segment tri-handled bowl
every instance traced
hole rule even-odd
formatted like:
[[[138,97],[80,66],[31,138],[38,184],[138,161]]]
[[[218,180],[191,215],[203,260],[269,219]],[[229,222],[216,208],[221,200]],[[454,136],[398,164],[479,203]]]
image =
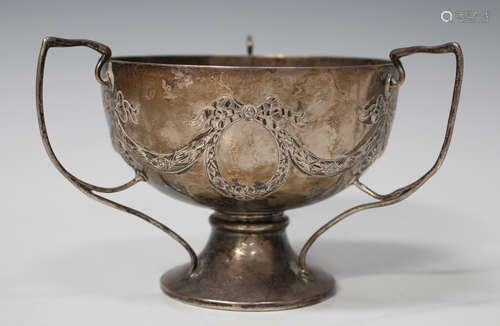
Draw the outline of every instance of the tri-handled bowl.
[[[339,57],[254,56],[250,53],[246,56],[174,56],[112,57],[109,47],[96,42],[48,37],[43,40],[37,72],[37,110],[42,139],[49,156],[60,172],[83,193],[105,204],[138,216],[173,236],[190,254],[191,262],[166,272],[161,279],[161,287],[168,295],[189,303],[214,308],[238,310],[273,310],[300,307],[324,300],[335,293],[335,281],[328,273],[306,264],[306,255],[313,242],[325,231],[346,217],[361,210],[393,204],[406,198],[424,184],[440,167],[450,144],[459,98],[463,68],[462,51],[457,43],[396,49],[390,53],[390,60]],[[102,89],[104,106],[114,148],[135,171],[133,179],[125,184],[111,188],[95,186],[76,177],[63,167],[52,150],[45,125],[43,102],[43,77],[46,55],[50,47],[87,46],[101,53],[95,72]],[[360,176],[382,153],[386,146],[396,108],[398,89],[405,80],[405,72],[399,58],[414,53],[455,53],[457,67],[452,103],[443,146],[433,167],[415,182],[383,196],[361,183]],[[204,250],[198,256],[188,243],[165,225],[143,213],[99,195],[124,190],[141,181],[146,181],[165,194],[215,209],[211,218],[213,232]],[[289,219],[282,212],[327,198],[352,184],[375,198],[372,202],[356,206],[338,215],[312,235],[298,255],[290,247],[284,231]],[[183,216],[195,222],[196,216]]]

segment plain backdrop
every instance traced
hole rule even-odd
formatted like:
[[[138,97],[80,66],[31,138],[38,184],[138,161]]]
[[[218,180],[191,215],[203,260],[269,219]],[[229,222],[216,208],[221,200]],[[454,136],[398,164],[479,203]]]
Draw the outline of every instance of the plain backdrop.
[[[499,1],[225,1],[39,1],[3,0],[0,5],[1,64],[0,193],[0,325],[305,325],[499,325],[500,321],[500,218],[498,208],[500,118]],[[181,247],[169,237],[136,218],[104,206],[83,196],[53,168],[42,147],[36,122],[34,92],[36,62],[42,38],[48,35],[70,38],[88,38],[109,45],[115,55],[152,54],[244,54],[246,34],[253,34],[256,54],[331,55],[387,58],[393,48],[458,41],[462,46],[465,58],[463,89],[451,148],[442,169],[423,188],[399,205],[358,213],[325,234],[311,249],[310,263],[322,266],[336,277],[340,287],[336,296],[321,304],[296,310],[265,313],[247,313],[210,310],[182,304],[164,295],[159,288],[159,276],[166,270],[189,259]],[[55,149],[65,166],[80,177],[99,185],[116,185],[129,179],[133,172],[112,149],[104,117],[99,90],[92,73],[99,55],[85,48],[51,49],[46,68],[45,104],[49,129]],[[386,193],[419,177],[432,165],[440,148],[450,104],[455,64],[452,55],[418,55],[403,58],[408,80],[400,90],[397,112],[387,150],[362,178],[367,185]],[[180,233],[198,251],[202,249],[210,230],[207,218],[211,211],[166,197],[145,183],[111,197],[154,215]],[[286,212],[290,216],[289,237],[297,250],[314,230],[341,211],[370,198],[352,188],[318,204]],[[489,23],[445,23],[440,19],[441,11],[488,10]]]

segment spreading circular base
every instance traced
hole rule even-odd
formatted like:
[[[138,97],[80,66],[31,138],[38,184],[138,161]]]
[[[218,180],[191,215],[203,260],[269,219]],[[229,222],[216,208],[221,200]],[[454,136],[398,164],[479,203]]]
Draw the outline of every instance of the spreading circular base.
[[[202,286],[210,280],[197,278],[193,279],[186,277],[188,270],[188,265],[177,267],[165,273],[161,279],[161,287],[164,293],[171,297],[186,303],[198,306],[215,309],[249,311],[267,311],[291,309],[316,304],[334,295],[335,291],[335,283],[334,278],[322,271],[316,269],[312,274],[314,280],[306,283],[299,279],[282,282],[276,288],[271,284],[267,290],[257,295],[252,289],[251,280],[241,280],[235,279],[219,284],[212,283],[212,287]]]
[[[190,304],[209,308],[229,310],[262,311],[290,309],[315,304],[332,296],[335,292],[335,280],[327,273],[315,268],[308,268],[306,277],[301,274],[297,265],[297,256],[289,244],[284,229],[288,221],[284,215],[268,223],[230,222],[212,216],[211,222],[214,227],[209,241],[200,255],[195,273],[190,275],[189,264],[183,265],[166,272],[161,279],[162,290],[169,296]]]

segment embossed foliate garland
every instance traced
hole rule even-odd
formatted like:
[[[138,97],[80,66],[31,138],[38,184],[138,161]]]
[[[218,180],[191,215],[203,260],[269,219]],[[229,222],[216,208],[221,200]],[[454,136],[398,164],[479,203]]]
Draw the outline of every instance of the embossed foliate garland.
[[[373,125],[371,129],[352,151],[336,159],[323,159],[313,153],[294,135],[287,129],[290,124],[300,128],[306,126],[305,117],[284,107],[276,96],[269,96],[260,105],[244,104],[228,95],[220,97],[202,111],[193,121],[193,125],[201,129],[200,133],[185,145],[168,153],[156,153],[139,144],[126,133],[124,127],[126,123],[138,124],[138,111],[125,97],[121,91],[117,91],[114,97],[105,96],[105,107],[112,112],[115,139],[122,155],[132,167],[137,163],[148,165],[164,173],[180,173],[188,169],[206,152],[205,164],[209,181],[218,192],[227,197],[242,200],[260,199],[279,189],[286,181],[290,168],[291,161],[302,172],[308,175],[317,177],[334,176],[352,168],[360,173],[382,152],[385,142],[388,125],[391,119],[387,118],[391,96],[390,88],[386,87],[385,91],[360,110],[358,116],[360,122]],[[264,183],[256,182],[252,185],[241,184],[236,180],[229,181],[222,176],[217,160],[216,147],[224,131],[237,122],[242,120],[251,121],[260,125],[273,136],[278,150],[278,165],[272,176]],[[387,81],[391,80],[389,75]]]

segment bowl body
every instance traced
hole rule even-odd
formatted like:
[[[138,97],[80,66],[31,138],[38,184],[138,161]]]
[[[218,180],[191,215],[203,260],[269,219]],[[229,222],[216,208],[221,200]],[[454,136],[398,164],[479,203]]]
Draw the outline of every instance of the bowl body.
[[[396,74],[393,64],[388,61],[369,59],[323,57],[236,57],[146,57],[112,58],[108,69],[113,80],[113,91],[103,87],[104,104],[114,146],[129,165],[142,171],[152,185],[169,195],[203,205],[227,214],[272,213],[309,204],[333,195],[352,183],[384,150],[389,134],[397,100],[397,90],[389,87],[389,79]]]

